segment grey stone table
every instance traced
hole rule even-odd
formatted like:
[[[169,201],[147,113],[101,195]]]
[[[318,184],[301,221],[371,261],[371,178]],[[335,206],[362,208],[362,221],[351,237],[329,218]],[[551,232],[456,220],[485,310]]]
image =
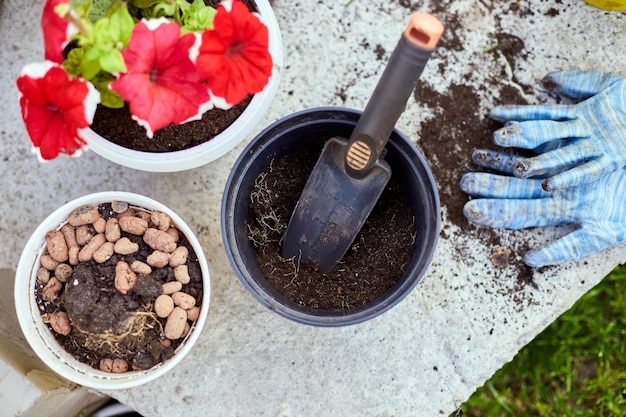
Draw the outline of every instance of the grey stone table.
[[[208,257],[212,275],[212,302],[208,321],[196,346],[175,370],[143,387],[108,393],[147,416],[447,416],[523,346],[626,258],[624,247],[610,249],[577,263],[531,271],[529,280],[520,284],[516,267],[498,269],[488,260],[493,248],[476,226],[460,227],[450,221],[446,206],[442,207],[443,231],[432,265],[421,284],[398,306],[374,320],[351,327],[328,329],[297,325],[263,308],[241,285],[228,263],[221,239],[219,212],[222,192],[228,173],[245,144],[205,167],[179,173],[153,174],[120,167],[89,151],[76,159],[62,158],[44,165],[37,162],[21,122],[14,79],[25,63],[41,59],[42,47],[38,22],[42,0],[4,0],[0,5],[0,66],[1,94],[4,104],[0,117],[0,175],[2,179],[0,267],[2,277],[11,277],[26,239],[45,216],[69,200],[88,193],[110,189],[132,191],[153,197],[177,211],[197,233]],[[411,10],[436,11],[448,24],[446,42],[430,62],[421,80],[433,91],[445,97],[452,85],[465,85],[474,89],[480,100],[474,116],[483,119],[494,102],[493,79],[516,90],[528,103],[547,101],[538,82],[548,71],[570,69],[599,70],[626,75],[626,56],[623,45],[626,34],[626,15],[596,10],[580,0],[469,1],[357,0],[349,1],[275,0],[273,4],[285,44],[285,59],[279,91],[271,109],[254,133],[283,116],[305,108],[329,105],[363,109]],[[522,249],[561,236],[562,228],[517,232],[498,231],[499,244],[513,248],[518,259]],[[420,146],[420,126],[435,116],[434,109],[412,99],[397,126]],[[489,52],[501,33],[523,42],[524,47],[513,61],[500,49]]]

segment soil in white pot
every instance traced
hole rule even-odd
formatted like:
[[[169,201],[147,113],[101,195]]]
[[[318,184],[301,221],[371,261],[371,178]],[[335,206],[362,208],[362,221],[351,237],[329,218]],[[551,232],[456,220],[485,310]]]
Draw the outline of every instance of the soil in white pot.
[[[165,214],[130,208],[124,210],[126,203],[115,203],[99,205],[96,210],[107,226],[104,232],[102,224],[88,223],[78,226],[67,224],[61,230],[48,232],[46,250],[42,256],[35,292],[36,300],[42,314],[42,318],[50,327],[60,345],[79,361],[108,372],[124,372],[128,370],[146,370],[172,357],[197,317],[203,294],[201,269],[195,253],[183,234],[175,228],[168,216],[159,218],[150,214]],[[69,248],[69,258],[62,262],[63,256],[53,259],[57,245],[50,240],[54,235],[71,248],[73,238],[78,241],[80,262],[76,262]],[[101,244],[88,260],[81,254],[93,244],[95,235],[103,235],[107,243]],[[148,227],[148,231],[134,230],[123,217],[143,220],[139,229]],[[73,213],[93,211],[94,206],[85,206]],[[108,227],[109,223],[118,225],[118,237],[112,237],[116,232]],[[164,253],[162,261],[155,259],[156,252]],[[157,231],[176,236],[169,240]],[[103,249],[106,245],[115,247],[113,253]],[[159,239],[149,239],[149,234]],[[75,237],[68,238],[67,233]]]
[[[134,121],[127,106],[119,109],[114,109],[99,105],[91,128],[98,134],[111,142],[128,149],[146,152],[172,152],[190,148],[196,146],[212,139],[230,126],[243,112],[250,102],[252,97],[250,96],[241,103],[228,110],[214,108],[206,112],[200,120],[192,121],[179,125],[170,125],[155,132],[153,138],[147,138],[145,129]]]

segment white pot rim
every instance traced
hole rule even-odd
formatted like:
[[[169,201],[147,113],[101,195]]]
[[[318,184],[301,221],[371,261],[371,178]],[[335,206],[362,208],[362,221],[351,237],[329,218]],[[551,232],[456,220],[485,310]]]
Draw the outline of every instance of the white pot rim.
[[[179,216],[166,206],[148,197],[133,193],[117,191],[108,191],[86,195],[63,205],[47,217],[32,234],[24,249],[16,271],[14,296],[17,315],[20,326],[29,344],[44,363],[56,373],[70,381],[86,387],[105,390],[130,388],[153,380],[170,370],[183,359],[197,340],[206,321],[210,302],[210,280],[208,264],[200,243],[189,227]],[[79,361],[66,352],[43,322],[34,295],[36,272],[45,244],[45,234],[49,231],[60,227],[65,224],[69,215],[73,209],[86,204],[96,205],[102,203],[109,203],[114,200],[127,202],[131,205],[147,209],[163,211],[169,215],[178,229],[183,233],[196,253],[203,276],[203,298],[198,319],[183,342],[177,349],[173,357],[147,370],[139,371],[132,371],[121,374],[106,373]]]
[[[210,140],[196,146],[183,150],[173,152],[157,153],[138,151],[120,146],[109,141],[90,129],[84,130],[84,136],[89,148],[101,156],[111,161],[127,167],[149,172],[172,172],[188,170],[199,167],[215,160],[226,154],[247,137],[259,123],[268,110],[277,92],[284,60],[282,39],[276,18],[268,0],[254,0],[263,21],[267,25],[269,33],[269,51],[272,57],[274,65],[273,71],[268,83],[262,92],[255,94],[243,113],[225,130]]]

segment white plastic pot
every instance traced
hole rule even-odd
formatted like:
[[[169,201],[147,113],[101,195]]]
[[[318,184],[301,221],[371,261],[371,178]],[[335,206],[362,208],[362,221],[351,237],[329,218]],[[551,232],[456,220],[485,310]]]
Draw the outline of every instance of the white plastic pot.
[[[277,91],[283,64],[283,45],[277,21],[268,0],[255,0],[261,18],[268,28],[269,34],[269,51],[272,57],[274,64],[273,72],[268,84],[262,92],[255,94],[243,113],[226,129],[214,138],[199,145],[180,151],[161,153],[155,153],[132,150],[112,143],[89,128],[84,135],[90,149],[106,159],[121,165],[139,170],[154,172],[169,172],[182,171],[199,167],[215,160],[227,153],[246,138],[259,123],[268,110]]]
[[[56,373],[74,383],[97,389],[123,389],[143,384],[160,376],[172,369],[190,350],[198,338],[207,318],[210,299],[210,279],[208,265],[200,243],[185,222],[169,208],[156,201],[141,195],[124,192],[111,191],[87,195],[67,203],[48,216],[37,228],[28,241],[20,259],[16,273],[14,298],[19,324],[28,342],[37,355]],[[127,202],[132,206],[151,210],[158,210],[168,214],[180,232],[184,234],[197,256],[203,276],[203,299],[198,320],[194,323],[191,330],[171,358],[147,370],[133,371],[117,374],[103,372],[77,360],[64,349],[56,340],[54,335],[43,321],[35,297],[36,272],[40,264],[40,260],[45,248],[45,236],[48,231],[59,228],[65,224],[69,215],[74,209],[83,205],[97,205],[103,203],[109,203],[115,200]]]

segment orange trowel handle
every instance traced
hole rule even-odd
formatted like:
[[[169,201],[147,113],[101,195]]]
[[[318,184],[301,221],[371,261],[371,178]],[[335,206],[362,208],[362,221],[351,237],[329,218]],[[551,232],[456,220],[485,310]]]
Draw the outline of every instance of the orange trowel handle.
[[[388,63],[373,93],[350,138],[344,157],[347,171],[352,177],[361,178],[365,176],[380,156],[391,134],[398,119],[404,110],[408,99],[415,88],[417,82],[425,66],[444,31],[444,27],[440,20],[431,14],[421,13],[415,13],[411,17],[409,22],[390,58]]]

